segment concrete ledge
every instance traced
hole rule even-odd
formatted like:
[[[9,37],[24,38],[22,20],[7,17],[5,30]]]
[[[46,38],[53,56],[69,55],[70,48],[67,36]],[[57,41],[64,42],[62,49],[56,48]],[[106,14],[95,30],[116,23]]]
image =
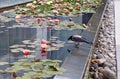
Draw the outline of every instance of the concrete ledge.
[[[115,12],[115,34],[116,46],[116,50],[117,64],[117,79],[120,79],[120,21],[119,23],[120,19],[120,9],[119,11],[120,5],[120,1],[119,0],[115,0],[114,2],[115,8],[114,6]]]
[[[63,67],[67,70],[67,71],[60,75],[56,75],[54,79],[84,79],[82,78],[87,79],[83,77],[85,77],[85,74],[87,74],[86,68],[89,63],[90,58],[88,57],[90,57],[92,53],[92,49],[94,46],[95,45],[91,46],[93,45],[89,46],[89,48],[87,47],[83,48],[86,49],[84,50],[82,48],[81,50],[82,45],[79,50],[73,50],[66,58],[62,66]],[[98,8],[97,12],[94,14],[93,15],[88,23],[92,24],[91,25],[90,31],[88,32],[89,31],[84,31],[84,33],[82,33],[82,37],[83,36],[89,37],[86,39],[91,39],[92,42],[93,40],[94,44],[96,39],[97,39],[98,30],[99,32],[100,23],[104,10],[107,0],[104,0],[103,4],[102,6]],[[86,50],[87,48],[87,51],[85,51]]]
[[[83,72],[82,72],[84,68],[86,61],[87,61],[88,53],[87,53],[84,51],[76,50],[72,50],[71,52],[66,58],[62,66],[62,67],[66,69],[66,72],[65,72],[61,75],[54,76],[56,77],[53,79],[81,79],[81,76]]]
[[[32,1],[33,0],[0,0],[0,8],[3,8],[13,6],[15,5],[24,3]]]

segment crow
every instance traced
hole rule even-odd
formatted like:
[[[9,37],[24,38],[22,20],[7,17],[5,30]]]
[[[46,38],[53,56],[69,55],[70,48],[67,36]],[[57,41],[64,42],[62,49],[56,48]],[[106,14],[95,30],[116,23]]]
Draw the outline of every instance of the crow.
[[[71,36],[67,39],[75,42],[76,42],[76,47],[78,47],[80,43],[81,43],[93,44],[94,43],[90,42],[85,38],[79,35],[73,35]]]

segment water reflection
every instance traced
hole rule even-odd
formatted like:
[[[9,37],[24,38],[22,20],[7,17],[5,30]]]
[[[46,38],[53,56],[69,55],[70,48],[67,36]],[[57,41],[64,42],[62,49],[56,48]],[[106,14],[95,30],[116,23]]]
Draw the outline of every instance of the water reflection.
[[[37,59],[56,59],[64,61],[66,56],[69,54],[68,49],[73,50],[71,49],[75,49],[74,47],[74,43],[68,43],[67,39],[68,39],[69,36],[76,34],[81,34],[81,30],[80,29],[66,30],[68,29],[58,30],[51,30],[47,28],[33,27],[30,26],[33,26],[32,22],[24,19],[21,23],[18,23],[12,18],[16,16],[9,15],[3,14],[7,16],[4,17],[11,17],[11,20],[3,23],[4,22],[0,22],[1,23],[0,26],[0,61],[6,61],[10,63],[13,62],[20,60],[18,59],[23,59],[24,57],[22,53],[22,51],[26,49],[30,50],[31,54],[30,60]],[[40,43],[41,45],[40,41],[43,39],[46,39],[48,41],[52,41],[54,49],[49,48],[51,49],[48,52],[47,56],[41,56]],[[10,74],[1,74],[0,77],[0,79],[13,79],[12,75]],[[90,41],[94,40],[90,38],[92,38],[92,34],[89,34],[89,32],[83,31],[82,35],[83,35],[88,38],[89,38]],[[80,46],[82,50],[87,51],[89,51],[89,47],[91,46],[85,44],[85,45]],[[0,66],[0,69],[4,69],[9,66],[7,65],[3,66]],[[58,44],[58,49],[54,48],[57,47]],[[80,19],[79,22],[82,22]],[[85,48],[88,47],[88,49]],[[27,18],[29,18],[28,16]],[[29,25],[30,27],[28,27]],[[78,18],[79,20],[79,17]],[[23,27],[24,26],[26,27]]]
[[[68,53],[67,49],[72,49],[74,46],[74,44],[69,45],[65,44],[63,44],[65,45],[57,50],[49,51],[48,50],[48,55],[46,57],[42,57],[40,52],[42,51],[39,50],[40,46],[40,40],[43,39],[50,40],[52,36],[53,38],[57,37],[58,42],[61,41],[65,43],[67,42],[67,38],[71,35],[76,34],[78,34],[82,31],[78,30],[54,30],[50,31],[50,30],[46,28],[47,29],[35,28],[22,28],[16,27],[18,28],[10,28],[5,30],[8,30],[2,33],[0,33],[0,57],[1,55],[0,60],[1,61],[14,62],[18,60],[18,59],[22,59],[23,57],[22,51],[25,49],[29,49],[31,52],[31,54],[37,56],[34,58],[39,59],[37,58],[43,59],[47,59],[45,58],[52,59],[58,59],[63,61],[67,55]],[[3,78],[1,76],[1,79],[10,79],[11,78],[7,78],[6,75],[9,76],[11,75],[9,74],[10,75],[6,74],[3,75],[2,73]],[[6,67],[0,66],[1,69],[3,69],[7,67],[6,65]]]

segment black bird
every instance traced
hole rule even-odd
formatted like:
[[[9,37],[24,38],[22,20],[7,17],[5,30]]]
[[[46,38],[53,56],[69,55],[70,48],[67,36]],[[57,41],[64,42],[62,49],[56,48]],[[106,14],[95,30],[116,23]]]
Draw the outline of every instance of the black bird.
[[[73,35],[71,36],[67,39],[73,41],[77,43],[76,46],[78,47],[80,43],[83,43],[92,44],[92,42],[90,42],[85,38],[79,35]]]

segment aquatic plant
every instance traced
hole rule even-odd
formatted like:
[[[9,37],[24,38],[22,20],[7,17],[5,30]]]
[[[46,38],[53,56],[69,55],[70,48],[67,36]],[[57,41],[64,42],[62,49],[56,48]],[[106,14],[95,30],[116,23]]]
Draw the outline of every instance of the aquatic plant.
[[[9,65],[11,66],[7,68],[3,71],[9,73],[13,73],[13,77],[16,79],[34,79],[32,78],[37,79],[46,78],[51,77],[57,74],[62,74],[65,70],[65,69],[60,67],[59,64],[60,63],[62,62],[59,60],[52,60],[48,59],[39,61],[30,61],[29,63],[28,59],[21,59],[16,62],[10,63]],[[23,75],[21,76],[19,76],[18,72],[23,72]],[[7,64],[9,63],[4,63],[3,61],[3,63],[4,64],[0,64],[1,66],[2,65]],[[1,61],[0,63],[1,63],[2,63]]]
[[[42,15],[45,16],[43,15],[47,16],[56,15],[54,16],[61,15],[77,15],[78,13],[80,14],[81,12],[79,11],[83,11],[83,10],[88,12],[88,8],[89,8],[89,12],[94,11],[95,11],[95,9],[103,2],[100,0],[51,0],[53,1],[49,0],[34,0],[33,2],[25,4],[25,5],[15,8],[16,13],[19,14],[25,14],[23,15],[27,14],[31,14],[29,15],[34,14],[36,14],[42,16]]]

